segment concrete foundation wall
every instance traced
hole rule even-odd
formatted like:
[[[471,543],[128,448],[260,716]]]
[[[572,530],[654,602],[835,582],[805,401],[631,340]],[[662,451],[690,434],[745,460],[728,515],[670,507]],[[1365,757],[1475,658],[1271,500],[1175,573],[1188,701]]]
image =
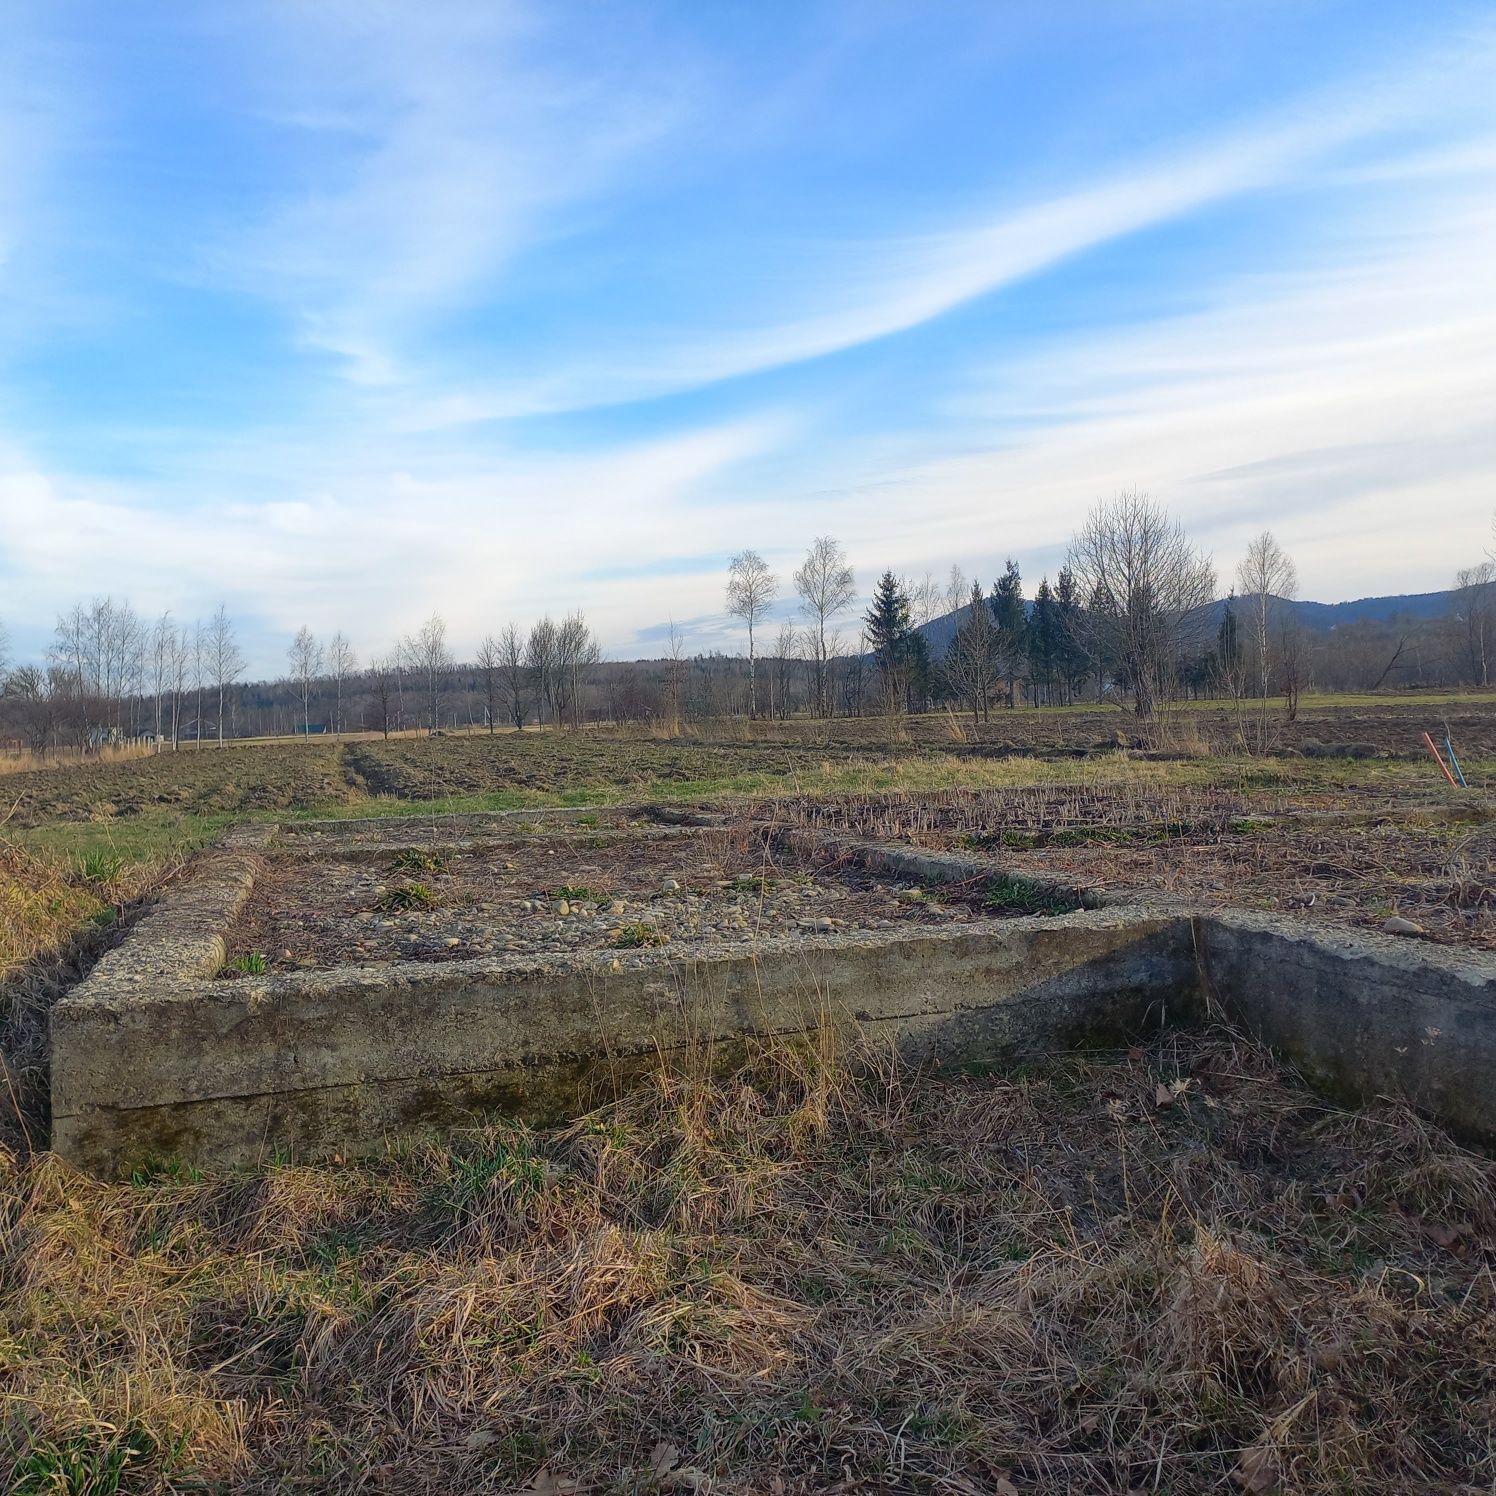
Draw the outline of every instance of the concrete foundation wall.
[[[1116,1044],[1192,1010],[1197,983],[1187,920],[1137,919],[1109,912],[1058,920],[1016,920],[937,932],[828,938],[814,947],[774,941],[701,960],[660,957],[649,965],[615,972],[591,956],[545,971],[505,962],[420,963],[187,985],[140,1002],[85,989],[55,1010],[53,1033],[53,1147],[88,1169],[114,1173],[147,1153],[243,1164],[275,1148],[304,1156],[378,1148],[388,1134],[452,1125],[492,1106],[530,1117],[574,1112],[613,1077],[691,1046],[741,1046],[749,1037],[803,1033],[823,1021],[853,1024],[911,1057],[961,1066],[993,1064],[1079,1046]]]
[[[1461,1136],[1486,1144],[1496,1140],[1496,962],[1466,957],[1426,943],[1383,937],[1333,933],[1280,918],[1233,914],[1198,918],[1198,943],[1210,996],[1228,1018],[1284,1055],[1314,1084],[1344,1100],[1403,1099]]]
[[[266,856],[340,839],[301,829],[276,848],[269,828],[238,831],[165,898],[52,1014],[53,1147],[82,1168],[113,1175],[150,1156],[238,1166],[274,1153],[309,1157],[377,1150],[391,1134],[429,1134],[493,1111],[549,1120],[601,1102],[660,1059],[732,1063],[753,1040],[844,1024],[912,1059],[957,1067],[999,1065],[1068,1049],[1115,1046],[1158,1026],[1222,1016],[1275,1047],[1320,1085],[1341,1097],[1399,1096],[1467,1138],[1496,1143],[1496,964],[1422,943],[1309,926],[1292,920],[1087,900],[1096,907],[1061,917],[1008,918],[653,951],[617,970],[610,953],[369,966],[217,981],[229,928]],[[797,851],[924,883],[968,884],[1001,871],[994,863],[795,830],[779,835]]]

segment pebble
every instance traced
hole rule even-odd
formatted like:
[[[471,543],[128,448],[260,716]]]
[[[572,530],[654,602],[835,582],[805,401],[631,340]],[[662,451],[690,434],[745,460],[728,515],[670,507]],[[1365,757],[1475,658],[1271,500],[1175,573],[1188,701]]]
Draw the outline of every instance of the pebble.
[[[1386,933],[1404,935],[1410,935],[1423,933],[1423,927],[1417,923],[1402,916],[1392,916],[1382,923],[1381,929]]]

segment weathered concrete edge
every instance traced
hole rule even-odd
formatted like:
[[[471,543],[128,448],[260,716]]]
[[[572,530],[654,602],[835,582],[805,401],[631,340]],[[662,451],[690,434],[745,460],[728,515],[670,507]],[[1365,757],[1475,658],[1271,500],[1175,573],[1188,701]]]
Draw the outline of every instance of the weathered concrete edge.
[[[276,832],[275,825],[257,824],[234,829],[214,847],[198,855],[191,866],[129,930],[120,944],[100,958],[87,978],[54,1008],[54,1014],[69,1003],[92,999],[117,1000],[125,993],[150,995],[183,981],[211,976],[221,968],[226,957],[225,937],[248,897],[262,865],[262,852]]]
[[[677,994],[732,994],[734,1026],[756,1029],[766,1012],[807,992],[826,993],[859,1019],[980,1006],[1058,981],[1064,974],[1112,962],[1089,978],[1100,1002],[1109,981],[1122,991],[1156,989],[1160,997],[1198,983],[1188,921],[1118,910],[1049,918],[995,920],[931,930],[914,928],[728,943],[683,953],[657,950],[615,973],[608,952],[580,954],[544,964],[523,956],[438,963],[416,961],[223,981],[181,981],[144,992],[116,986],[67,999],[54,1010],[53,1120],[92,1105],[126,1106],[307,1088],[409,1072],[439,1074],[624,1046],[672,1044],[660,1018],[680,1023]]]
[[[489,1108],[527,1116],[576,1111],[598,1077],[653,1065],[689,1046],[733,1053],[756,1039],[804,1033],[826,1020],[884,1034],[905,1054],[964,1067],[1082,1047],[1112,1046],[1192,1014],[1199,983],[1189,922],[1092,915],[918,934],[889,941],[764,951],[611,972],[456,973],[427,965],[408,982],[391,984],[389,967],[365,981],[296,978],[250,1002],[245,983],[217,984],[221,998],[161,1002],[74,1011],[54,1069],[54,1148],[85,1168],[111,1173],[147,1153],[176,1154],[223,1163],[251,1162],[267,1146],[303,1156],[377,1149],[391,1132],[429,1133]]]
[[[507,825],[549,820],[572,822],[606,814],[663,820],[652,805],[629,802],[620,802],[583,806],[530,807],[504,811],[430,812],[403,812],[383,816],[350,818],[329,817],[280,822],[276,829],[282,837],[293,841],[303,836],[329,836],[344,832],[366,832],[389,828],[430,826],[434,831]]]
[[[1228,1018],[1287,1058],[1317,1087],[1343,1100],[1362,1102],[1384,1096],[1403,1100],[1458,1135],[1486,1144],[1496,1141],[1496,963],[1392,937],[1324,931],[1289,919],[1234,912],[1197,913],[1194,922],[1207,998]]]
[[[286,863],[323,860],[350,863],[380,862],[405,853],[438,851],[447,856],[501,850],[522,840],[528,834],[522,824],[503,828],[488,835],[472,835],[448,840],[410,835],[399,839],[362,841],[335,839],[273,842],[261,855],[267,862]],[[628,840],[677,841],[699,835],[702,828],[683,825],[654,825],[628,828],[568,828],[554,838],[558,843],[584,837],[590,843]]]
[[[968,884],[1007,875],[1043,893],[1059,895],[1075,900],[1084,909],[1140,907],[1141,901],[1134,897],[1105,893],[1041,875],[1010,870],[995,859],[971,857],[848,836],[818,827],[786,827],[773,830],[774,839],[798,855],[840,857],[871,870],[888,873],[917,883]]]

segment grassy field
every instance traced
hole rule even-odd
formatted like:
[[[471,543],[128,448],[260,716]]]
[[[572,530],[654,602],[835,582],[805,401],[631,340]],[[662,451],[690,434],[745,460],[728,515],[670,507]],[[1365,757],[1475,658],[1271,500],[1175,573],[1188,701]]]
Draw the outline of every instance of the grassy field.
[[[1002,1078],[945,1081],[903,1073],[870,1055],[846,1065],[830,1035],[809,1050],[772,1052],[725,1081],[677,1071],[562,1130],[493,1127],[341,1169],[268,1166],[245,1176],[202,1178],[180,1166],[141,1171],[130,1186],[98,1186],[44,1160],[9,1180],[1,1324],[13,1491],[954,1491],[1414,1493],[1484,1488],[1491,1479],[1496,1309],[1484,1255],[1496,1222],[1496,1169],[1391,1108],[1350,1115],[1330,1109],[1249,1047],[1220,1033]]]
[[[936,845],[993,835],[1016,856],[1091,864],[1115,851],[1163,878],[1173,841],[1072,835],[1075,825],[1215,826],[1217,856],[1257,855],[1256,817],[1347,816],[1372,839],[1414,816],[1421,859],[1458,847],[1472,918],[1490,914],[1489,799],[1496,782],[1496,707],[1462,702],[1352,703],[1318,714],[1315,741],[1369,744],[1371,758],[1322,756],[1281,741],[1269,755],[1099,742],[1093,713],[1045,713],[1025,749],[1007,721],[962,736],[945,720],[774,725],[736,739],[669,741],[607,733],[261,744],[8,775],[0,892],[5,1094],[0,1100],[0,1488],[23,1493],[213,1491],[714,1491],[1447,1492],[1496,1482],[1495,1166],[1395,1108],[1346,1113],[1326,1105],[1252,1047],[1223,1032],[1049,1066],[1028,1076],[957,1081],[907,1075],[845,1034],[759,1056],[740,1076],[710,1082],[689,1063],[566,1129],[484,1128],[373,1160],[202,1177],[181,1161],[156,1161],[125,1185],[84,1180],[46,1152],[45,1010],[187,853],[237,821],[768,795],[788,807],[873,795],[950,807],[988,796],[1006,819],[921,815]],[[1446,705],[1474,789],[1456,793],[1405,743]],[[1361,855],[1337,822],[1305,845],[1315,867]]]

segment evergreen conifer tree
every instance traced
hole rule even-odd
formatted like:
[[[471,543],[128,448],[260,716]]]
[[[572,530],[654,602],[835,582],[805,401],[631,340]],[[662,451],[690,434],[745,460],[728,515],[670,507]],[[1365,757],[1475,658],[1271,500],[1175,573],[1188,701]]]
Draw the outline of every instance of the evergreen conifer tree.
[[[1027,646],[1030,678],[1036,689],[1036,699],[1041,692],[1046,701],[1052,702],[1060,651],[1056,600],[1046,577],[1040,581],[1028,623]]]
[[[1005,572],[993,588],[991,604],[1005,662],[1005,673],[1008,683],[1010,708],[1017,705],[1017,680],[1026,658],[1027,648],[1027,619],[1021,576],[1017,564],[1010,558],[1007,562]]]
[[[886,711],[901,710],[905,695],[910,661],[909,642],[912,630],[909,599],[903,586],[891,571],[885,571],[875,589],[871,604],[865,616],[865,629],[879,673]]]

